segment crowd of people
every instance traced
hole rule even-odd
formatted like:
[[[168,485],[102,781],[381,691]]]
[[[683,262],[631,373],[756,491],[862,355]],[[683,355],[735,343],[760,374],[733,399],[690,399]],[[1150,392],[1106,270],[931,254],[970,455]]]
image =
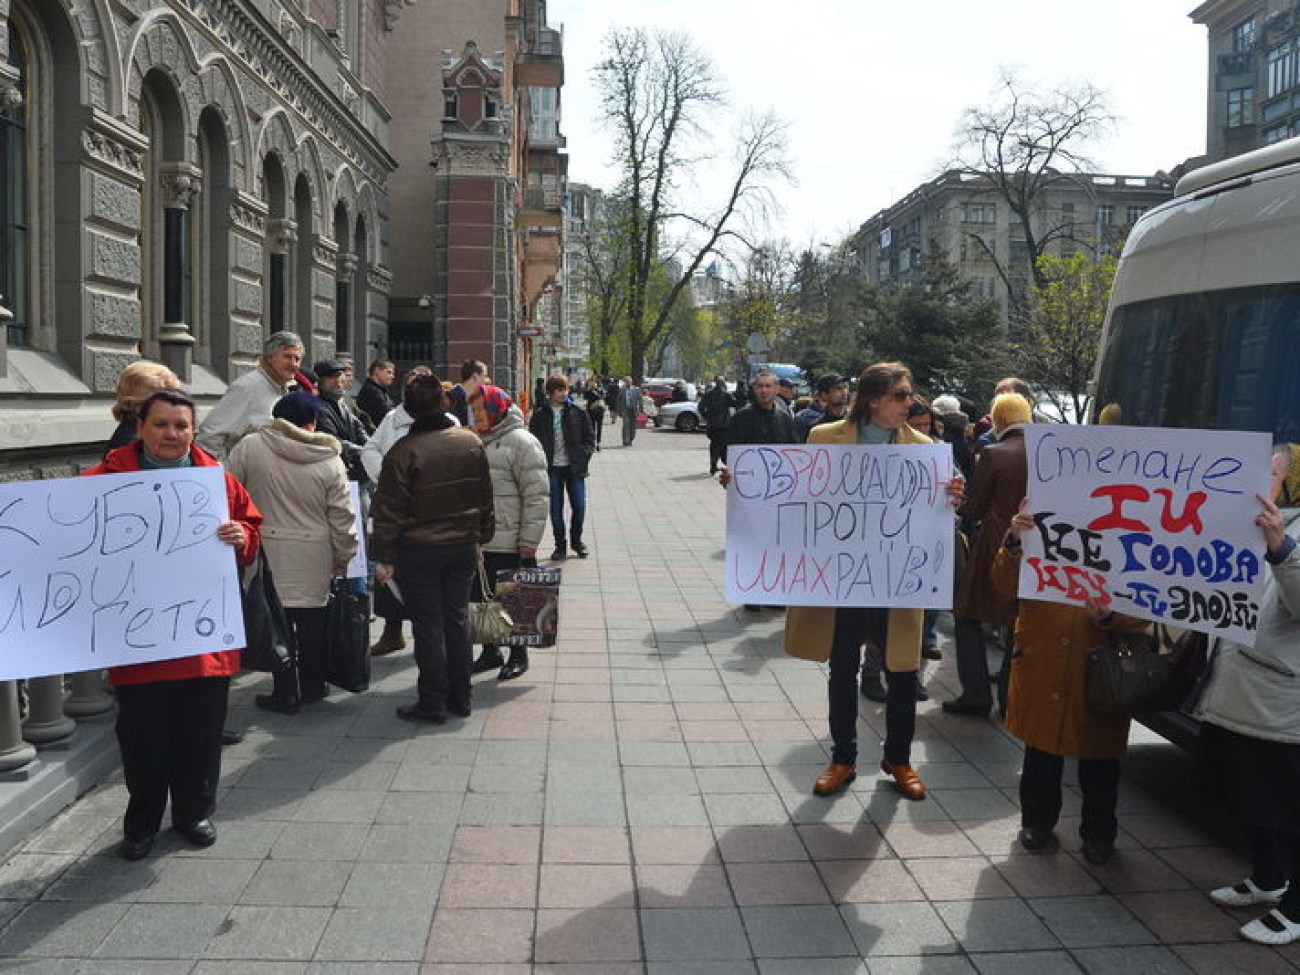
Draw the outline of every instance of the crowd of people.
[[[332,579],[343,576],[359,545],[354,495],[368,508],[376,612],[386,623],[371,652],[379,656],[404,647],[403,622],[411,619],[417,675],[415,702],[396,708],[403,720],[435,724],[472,713],[471,675],[493,670],[505,681],[528,671],[526,648],[486,645],[474,660],[467,615],[470,601],[487,597],[497,571],[535,565],[549,515],[554,559],[585,556],[586,483],[606,420],[621,422],[627,447],[652,406],[636,382],[593,377],[575,389],[560,375],[542,381],[527,416],[476,360],[464,362],[458,383],[442,382],[427,366],[410,369],[396,403],[392,362],[373,362],[354,400],[350,364],[328,359],[305,370],[301,338],[281,331],[269,337],[259,367],[236,380],[201,423],[175,376],[162,365],[140,361],[123,370],[113,416],[120,422],[98,473],[224,464],[229,514],[216,533],[246,567],[267,560],[296,639],[293,667],[274,675],[270,693],[256,696],[257,706],[288,715],[325,698],[324,616]],[[955,547],[967,553],[957,577],[952,629],[960,693],[941,707],[956,718],[988,718],[997,704],[1010,733],[1023,742],[1020,845],[1034,852],[1056,845],[1065,758],[1076,759],[1083,802],[1079,831],[1084,859],[1100,865],[1114,855],[1120,770],[1129,720],[1091,709],[1085,698],[1086,655],[1101,641],[1142,639],[1149,625],[1092,601],[1076,606],[1016,598],[1022,535],[1036,524],[1026,504],[1025,426],[1036,421],[1031,387],[1016,377],[999,382],[987,411],[949,395],[925,401],[905,364],[883,361],[852,380],[835,372],[819,377],[805,402],[765,368],[742,390],[718,376],[697,404],[709,436],[709,469],[728,484],[727,448],[739,444],[950,444],[955,475],[946,487],[953,508]],[[1216,638],[1189,710],[1202,721],[1216,767],[1230,769],[1251,838],[1252,875],[1209,894],[1220,905],[1277,907],[1241,930],[1251,940],[1279,945],[1300,939],[1300,733],[1293,687],[1300,663],[1300,446],[1281,445],[1273,457],[1271,496],[1259,498],[1258,521],[1270,574],[1254,648]],[[239,653],[226,651],[112,669],[120,705],[117,729],[129,795],[121,851],[132,860],[148,855],[170,800],[173,827],[197,846],[210,845],[229,681],[240,668]],[[884,704],[883,771],[905,798],[923,801],[928,792],[911,756],[924,659],[939,659],[937,609],[790,607],[783,636],[789,653],[827,662],[830,762],[811,787],[819,797],[843,792],[857,777],[859,696]],[[989,646],[1002,646],[1001,667],[989,668]]]

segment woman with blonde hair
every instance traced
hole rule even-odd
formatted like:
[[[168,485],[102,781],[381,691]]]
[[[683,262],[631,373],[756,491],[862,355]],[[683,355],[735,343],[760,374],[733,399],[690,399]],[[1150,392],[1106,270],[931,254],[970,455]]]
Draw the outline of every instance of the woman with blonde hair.
[[[125,446],[136,439],[138,412],[143,401],[153,393],[161,389],[179,390],[181,385],[177,376],[165,365],[147,360],[138,360],[126,366],[119,378],[112,414],[118,424],[108,444],[105,454],[119,447]]]

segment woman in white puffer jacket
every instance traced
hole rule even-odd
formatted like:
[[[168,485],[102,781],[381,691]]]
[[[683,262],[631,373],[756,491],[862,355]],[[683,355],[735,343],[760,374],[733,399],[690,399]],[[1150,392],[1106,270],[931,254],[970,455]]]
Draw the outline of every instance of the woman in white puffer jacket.
[[[543,536],[549,511],[550,495],[547,461],[542,445],[529,431],[522,413],[503,390],[494,386],[484,386],[469,399],[472,429],[480,435],[487,455],[494,496],[496,527],[492,539],[483,546],[482,553],[489,584],[494,586],[497,571],[535,565],[537,547]],[[509,660],[504,660],[498,645],[484,644],[482,653],[474,663],[474,673],[481,673],[499,668],[498,679],[510,681],[528,670],[527,647],[512,646]],[[472,599],[482,599],[477,581]]]

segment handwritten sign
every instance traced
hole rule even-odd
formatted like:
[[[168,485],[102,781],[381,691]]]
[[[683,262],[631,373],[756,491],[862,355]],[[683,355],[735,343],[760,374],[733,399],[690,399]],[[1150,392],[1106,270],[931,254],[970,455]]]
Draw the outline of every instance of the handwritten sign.
[[[949,608],[952,600],[954,523],[945,485],[952,477],[952,448],[942,445],[821,445],[739,446],[728,448],[732,476],[727,498],[726,598],[744,604],[868,607]]]
[[[185,468],[0,485],[0,679],[9,680],[160,660],[243,647],[244,641],[242,606],[234,550],[216,538],[217,527],[230,516],[222,468]]]
[[[1227,637],[1253,646],[1265,571],[1263,538],[1254,522],[1261,508],[1255,495],[1268,495],[1270,440],[1268,434],[1198,430],[1032,425],[1026,428],[1029,510],[1033,512],[1038,530],[1024,533],[1018,594],[1023,598],[1078,604],[1090,598],[1128,615]]]

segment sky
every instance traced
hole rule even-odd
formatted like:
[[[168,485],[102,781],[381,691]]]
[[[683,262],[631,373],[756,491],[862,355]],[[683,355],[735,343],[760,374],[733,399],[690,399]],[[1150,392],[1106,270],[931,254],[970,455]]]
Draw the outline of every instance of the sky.
[[[964,108],[987,102],[1004,69],[1041,90],[1086,79],[1104,91],[1118,122],[1111,134],[1085,150],[1100,171],[1147,176],[1205,151],[1207,53],[1205,29],[1187,18],[1195,0],[1032,0],[889,2],[878,0],[803,0],[795,5],[765,0],[549,0],[548,20],[564,30],[566,80],[562,95],[562,130],[567,138],[570,180],[611,189],[611,137],[600,127],[592,67],[601,58],[603,37],[613,25],[686,30],[712,57],[733,114],[771,109],[789,123],[789,159],[798,184],[777,187],[782,210],[765,236],[787,239],[797,248],[840,242],[871,216],[942,171],[954,155],[954,132]],[[735,119],[719,120],[716,166],[700,167],[705,174],[685,191],[700,200],[716,199],[726,183],[708,175],[719,172]]]

